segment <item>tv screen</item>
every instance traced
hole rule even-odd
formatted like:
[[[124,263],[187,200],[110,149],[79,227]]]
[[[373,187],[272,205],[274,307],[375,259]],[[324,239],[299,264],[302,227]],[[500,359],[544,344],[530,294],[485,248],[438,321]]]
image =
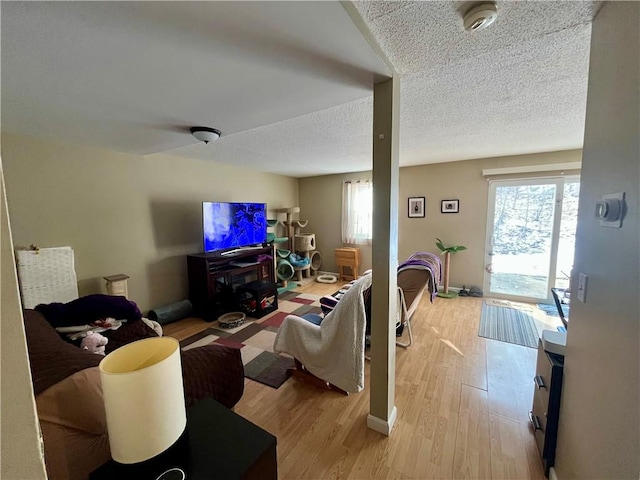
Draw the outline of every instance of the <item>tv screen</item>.
[[[258,203],[237,203],[203,202],[203,226],[204,248],[205,252],[236,248],[259,244],[266,242],[267,233],[266,210],[266,204]]]

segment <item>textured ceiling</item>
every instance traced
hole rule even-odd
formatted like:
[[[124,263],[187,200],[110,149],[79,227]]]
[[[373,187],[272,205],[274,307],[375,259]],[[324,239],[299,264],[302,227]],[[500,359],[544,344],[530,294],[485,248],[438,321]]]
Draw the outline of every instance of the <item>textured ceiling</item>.
[[[455,64],[470,58],[484,56],[504,57],[515,49],[525,51],[536,47],[529,42],[579,25],[590,24],[599,6],[599,2],[563,1],[497,1],[498,16],[494,24],[488,28],[475,32],[465,32],[462,23],[462,14],[478,2],[408,1],[355,1],[355,6],[367,23],[372,33],[395,67],[400,74],[423,73],[441,64]],[[550,39],[559,48],[559,44]]]
[[[591,22],[599,7],[599,2],[497,2],[499,15],[493,26],[477,32],[464,32],[460,14],[469,9],[470,2],[357,2],[356,6],[392,63],[402,75],[401,136],[401,165],[408,165],[578,148],[582,146],[585,114]]]
[[[2,2],[2,130],[26,133],[133,153],[159,152],[198,142],[188,133],[189,126],[202,125],[219,128],[226,136],[369,96],[375,78],[388,72],[339,3],[332,2]]]
[[[208,159],[297,177],[371,169],[371,82],[385,70],[337,2],[203,2],[163,2],[144,8],[137,3],[48,4],[44,7],[14,7],[2,2],[2,72],[3,130],[29,132],[29,125],[62,140],[140,153],[169,151],[172,155]],[[582,147],[591,21],[599,7],[599,2],[497,2],[499,16],[494,26],[472,34],[463,30],[460,12],[470,8],[467,2],[356,2],[355,6],[379,44],[401,76],[401,166]],[[223,129],[223,137],[212,145],[195,144],[184,127],[199,123]]]

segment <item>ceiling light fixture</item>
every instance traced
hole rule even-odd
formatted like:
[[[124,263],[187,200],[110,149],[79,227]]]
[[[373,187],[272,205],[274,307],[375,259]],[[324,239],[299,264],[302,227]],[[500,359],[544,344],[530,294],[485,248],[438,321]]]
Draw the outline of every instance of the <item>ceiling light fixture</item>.
[[[483,29],[491,25],[496,19],[498,14],[496,4],[494,3],[482,3],[475,6],[466,13],[463,18],[463,22],[465,30],[470,31],[475,31]]]
[[[216,141],[221,135],[221,131],[213,128],[205,127],[191,127],[190,130],[191,134],[197,139],[207,144],[210,142]]]

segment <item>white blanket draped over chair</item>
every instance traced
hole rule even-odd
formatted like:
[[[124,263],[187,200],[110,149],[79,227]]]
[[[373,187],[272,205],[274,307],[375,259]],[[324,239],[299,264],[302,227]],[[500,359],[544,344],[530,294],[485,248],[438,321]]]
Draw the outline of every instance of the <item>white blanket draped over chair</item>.
[[[335,308],[323,320],[320,327],[298,316],[290,315],[286,317],[279,329],[274,344],[274,351],[278,353],[286,353],[291,355],[304,365],[310,373],[346,392],[360,392],[364,387],[365,341],[366,315],[363,293],[371,284],[371,275],[366,275],[357,280],[345,294]]]

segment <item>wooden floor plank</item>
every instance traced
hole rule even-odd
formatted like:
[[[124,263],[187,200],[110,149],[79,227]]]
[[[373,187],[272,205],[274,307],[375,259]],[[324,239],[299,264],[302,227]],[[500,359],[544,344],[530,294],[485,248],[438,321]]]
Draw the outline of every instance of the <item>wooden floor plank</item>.
[[[491,479],[491,455],[487,447],[490,443],[489,414],[487,391],[462,384],[462,389],[455,452],[453,478],[460,479]]]
[[[185,339],[208,328],[211,324],[202,319],[194,317],[190,317],[179,321],[167,324],[162,327],[164,335],[176,338],[180,341]]]
[[[533,378],[535,371],[535,359],[531,354],[535,349],[493,340],[487,340],[487,365],[490,407],[490,412],[521,422],[528,422],[528,412],[531,408],[534,387]]]
[[[492,340],[487,340],[486,344],[487,360],[487,368],[489,403],[491,413],[517,421],[521,418],[521,414],[518,410],[517,397],[517,387],[512,383],[513,376],[509,345],[508,343]]]
[[[526,448],[521,433],[521,424],[508,418],[497,415],[491,414],[490,419],[491,471],[493,480],[501,480],[526,479],[530,478]]]
[[[520,426],[521,436],[524,446],[526,452],[529,475],[528,479],[535,480],[544,480],[546,479],[541,461],[540,456],[536,442],[530,426],[528,422],[522,423],[521,421]]]

